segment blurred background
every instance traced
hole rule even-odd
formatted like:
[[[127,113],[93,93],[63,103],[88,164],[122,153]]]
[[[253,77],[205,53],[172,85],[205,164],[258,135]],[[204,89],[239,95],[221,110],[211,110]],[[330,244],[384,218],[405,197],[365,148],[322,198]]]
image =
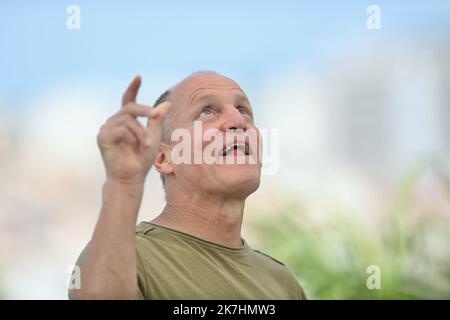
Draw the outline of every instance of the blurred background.
[[[0,7],[0,299],[66,299],[67,279],[79,253],[91,236],[99,212],[104,171],[96,143],[96,136],[101,124],[119,108],[122,93],[135,74],[142,74],[143,82],[138,102],[151,105],[163,91],[193,71],[214,70],[235,79],[250,97],[259,127],[280,130],[279,169],[276,174],[262,177],[261,187],[247,202],[243,235],[251,245],[286,263],[302,284],[310,299],[450,299],[450,2],[441,0],[419,1],[227,1],[220,4],[207,1],[73,1],[1,1]],[[163,191],[158,175],[152,170],[149,174],[139,220],[149,220],[158,214],[164,205]],[[380,269],[380,289],[368,289],[369,265]],[[379,9],[379,28],[372,29],[373,12],[366,11],[371,4]],[[76,13],[70,5],[79,9],[79,29],[72,19]]]

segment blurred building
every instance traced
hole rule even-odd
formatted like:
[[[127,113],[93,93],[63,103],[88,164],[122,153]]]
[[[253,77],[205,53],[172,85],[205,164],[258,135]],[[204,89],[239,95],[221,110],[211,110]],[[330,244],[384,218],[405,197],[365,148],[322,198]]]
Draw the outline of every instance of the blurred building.
[[[327,97],[326,113],[329,132],[329,149],[336,158],[352,165],[362,166],[370,170],[381,170],[389,174],[407,169],[416,162],[428,160],[444,161],[450,157],[450,126],[449,73],[448,62],[450,58],[450,50],[442,51],[436,47],[413,47],[394,47],[389,50],[373,51],[364,55],[351,55],[330,72],[324,93]]]

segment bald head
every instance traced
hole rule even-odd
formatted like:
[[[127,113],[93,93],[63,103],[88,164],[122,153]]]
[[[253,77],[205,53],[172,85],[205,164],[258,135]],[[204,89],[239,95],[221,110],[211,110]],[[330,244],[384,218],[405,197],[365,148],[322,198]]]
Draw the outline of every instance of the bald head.
[[[172,103],[175,100],[179,100],[186,97],[190,90],[200,87],[204,84],[212,86],[212,87],[217,86],[225,85],[225,86],[237,88],[242,91],[242,90],[236,82],[231,79],[216,72],[212,71],[201,71],[193,73],[169,89],[164,92],[154,103],[153,107],[157,106],[165,101],[171,100]]]
[[[220,88],[235,89],[242,90],[236,82],[229,78],[215,72],[211,71],[203,71],[194,73],[187,77],[177,84],[170,89],[171,94],[171,98],[174,102],[177,101],[189,105],[190,102],[192,102],[192,96],[198,91],[208,89],[216,89]]]

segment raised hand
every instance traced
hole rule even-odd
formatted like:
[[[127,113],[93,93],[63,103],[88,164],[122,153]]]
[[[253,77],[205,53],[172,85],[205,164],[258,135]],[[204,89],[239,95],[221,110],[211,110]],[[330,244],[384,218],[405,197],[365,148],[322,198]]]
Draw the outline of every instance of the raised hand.
[[[136,103],[136,99],[141,83],[141,76],[136,76],[123,95],[121,110],[109,118],[101,127],[97,137],[97,142],[101,152],[107,175],[107,179],[120,183],[127,184],[143,184],[149,170],[153,164],[158,151],[162,135],[162,127],[164,119],[170,107],[170,102],[165,102],[154,108]],[[145,128],[137,119],[137,117],[148,117],[148,122]]]

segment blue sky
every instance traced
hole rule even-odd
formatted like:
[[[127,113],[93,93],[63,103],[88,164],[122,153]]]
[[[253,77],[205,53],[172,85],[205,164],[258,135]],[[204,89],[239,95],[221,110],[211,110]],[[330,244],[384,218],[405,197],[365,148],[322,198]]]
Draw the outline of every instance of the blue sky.
[[[320,68],[326,58],[336,52],[342,51],[370,41],[395,41],[406,38],[434,38],[438,41],[447,36],[450,29],[450,2],[441,0],[429,1],[230,1],[219,3],[206,1],[75,1],[14,1],[0,3],[0,44],[1,48],[0,71],[0,100],[16,103],[25,97],[60,83],[91,81],[100,78],[123,78],[125,83],[136,73],[157,78],[169,73],[173,77],[181,77],[195,70],[210,69],[237,76],[245,82],[253,82],[278,70],[300,64],[305,68]],[[380,6],[382,15],[382,30],[375,32],[367,30],[365,26],[367,16],[366,9],[371,3]],[[77,4],[81,10],[81,30],[69,31],[66,27],[67,14],[65,9],[71,4]]]

